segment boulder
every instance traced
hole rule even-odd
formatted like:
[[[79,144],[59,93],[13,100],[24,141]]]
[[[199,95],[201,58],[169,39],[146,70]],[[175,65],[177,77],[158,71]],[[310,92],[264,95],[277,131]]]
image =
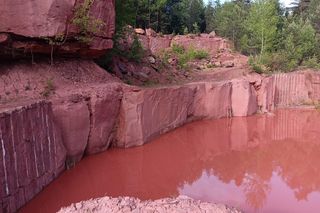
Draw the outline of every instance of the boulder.
[[[230,61],[222,61],[221,64],[223,67],[230,68],[234,67],[234,62],[229,60]]]
[[[153,29],[149,28],[147,29],[146,30],[146,35],[149,37],[156,37],[157,35],[157,34]]]
[[[144,30],[141,28],[138,28],[134,29],[134,31],[136,34],[145,35],[145,30]]]
[[[215,31],[213,31],[209,33],[210,38],[211,37],[215,37],[216,35]]]
[[[156,61],[155,57],[151,56],[149,56],[148,59],[149,63],[154,64],[156,63]]]

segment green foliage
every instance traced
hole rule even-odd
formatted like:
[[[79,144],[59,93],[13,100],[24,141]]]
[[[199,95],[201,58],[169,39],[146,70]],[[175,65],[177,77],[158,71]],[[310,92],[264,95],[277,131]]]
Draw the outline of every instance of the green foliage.
[[[265,71],[264,70],[262,66],[258,61],[256,58],[251,56],[249,59],[248,63],[250,66],[256,73],[261,74]]]
[[[178,62],[178,67],[181,69],[187,69],[188,67],[188,62],[195,60],[200,60],[205,59],[209,57],[209,53],[208,52],[203,50],[199,50],[192,48],[185,49],[182,45],[174,44],[170,50],[164,51],[161,55],[162,61],[163,61],[167,64],[170,57],[172,57],[177,58]]]
[[[273,0],[257,0],[251,7],[247,18],[245,22],[245,28],[248,34],[251,39],[249,45],[254,47],[257,53],[263,54],[267,51],[272,51],[277,34],[277,28],[279,21],[279,19],[276,2]]]
[[[123,30],[117,32],[117,33],[114,39],[114,45],[113,49],[109,50],[106,54],[97,60],[98,61],[95,62],[108,71],[112,71],[112,59],[115,57],[123,57],[131,61],[139,63],[145,55],[145,51],[137,35],[133,34],[132,30],[127,28],[123,28]],[[125,37],[129,35],[133,35],[133,40],[130,46],[125,48],[121,45],[121,40],[124,39],[128,39]]]
[[[182,45],[174,44],[176,43],[173,44],[171,50],[172,48],[173,53],[178,54],[184,54],[185,53],[185,49]]]
[[[198,50],[193,49],[189,50],[190,53],[188,54],[191,54],[191,58],[193,59],[197,59],[200,60],[205,59],[209,57],[209,53],[208,52],[203,50]]]
[[[130,60],[137,62],[140,62],[143,57],[145,53],[144,49],[143,49],[142,45],[137,36],[134,36],[134,39],[132,44],[128,53],[124,55],[124,56]]]
[[[75,9],[74,15],[72,20],[71,23],[78,27],[79,33],[79,35],[75,38],[78,40],[84,43],[89,43],[92,39],[92,35],[100,32],[104,26],[106,24],[100,19],[95,18],[91,16],[90,15],[90,9],[94,1],[95,0],[84,0],[84,2],[78,5]]]
[[[205,8],[205,13],[204,11],[206,24],[206,30],[204,30],[208,33],[209,33],[215,30],[215,10],[212,0],[209,0],[208,4]]]
[[[222,5],[221,6],[217,5],[215,13],[215,20],[214,24],[216,33],[221,36],[228,38],[232,41],[237,49],[239,49],[240,45],[240,40],[243,35],[244,35],[245,31],[244,26],[244,22],[246,18],[248,13],[248,9],[246,8],[244,4],[238,3],[235,1],[231,1],[233,2],[226,2]]]
[[[315,55],[315,48],[317,44],[316,36],[316,33],[309,21],[304,21],[300,19],[301,20],[295,21],[290,22],[292,23],[287,23],[287,26],[285,27],[286,39],[284,42],[284,48],[286,53],[287,53],[290,60],[296,60],[299,65],[300,65],[305,58],[309,58]]]
[[[46,83],[44,87],[44,89],[41,93],[41,95],[45,97],[46,98],[47,98],[52,94],[54,94],[56,88],[52,79],[47,79]]]
[[[193,26],[193,33],[196,34],[200,34],[200,29],[198,23],[195,23],[191,26]]]
[[[183,35],[188,35],[189,33],[188,28],[186,26],[183,31]]]
[[[312,56],[314,57],[311,57],[307,59],[304,61],[303,61],[302,65],[308,68],[318,69],[319,71],[320,67],[320,64],[318,58],[316,56]]]

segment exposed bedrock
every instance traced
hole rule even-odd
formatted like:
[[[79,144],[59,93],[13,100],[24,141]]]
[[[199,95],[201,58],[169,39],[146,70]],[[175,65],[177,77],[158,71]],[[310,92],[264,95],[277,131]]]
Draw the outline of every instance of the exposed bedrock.
[[[263,112],[271,111],[277,108],[281,108],[300,105],[310,105],[314,104],[320,100],[320,73],[307,70],[298,72],[288,73],[275,74],[269,77],[264,78],[259,86],[257,93],[259,109]]]
[[[201,119],[216,118],[236,116],[244,116],[251,115],[257,112],[258,107],[257,102],[257,97],[252,85],[246,80],[233,80],[229,82],[201,82],[189,84],[181,86],[147,89],[138,89],[134,88],[125,90],[121,106],[116,146],[125,147],[130,147],[144,144],[159,135],[182,125],[189,121]]]
[[[87,44],[83,44],[76,39],[80,36],[78,26],[74,25],[72,21],[77,7],[84,1],[68,0],[36,0],[32,1],[14,0],[7,1],[5,0],[0,0],[0,57],[19,57],[30,56],[30,54],[51,54],[52,50],[57,54],[63,54],[77,57],[80,55],[93,58],[98,56],[104,53],[106,49],[112,48],[113,43],[111,39],[115,29],[115,0],[94,0],[89,9],[89,15],[92,20],[99,20],[104,23],[100,30],[91,34],[92,40]],[[54,44],[59,42],[64,44],[62,45]]]
[[[184,124],[187,120],[192,104],[195,88],[196,87],[182,86],[178,86],[172,87],[150,89],[129,88],[124,90],[124,95],[122,101],[119,119],[119,123],[117,137],[117,146],[124,147],[130,147],[144,144],[144,143],[161,134]]]
[[[64,97],[60,97],[53,100],[53,108],[54,118],[57,124],[61,129],[63,141],[67,151],[67,164],[72,164],[81,160],[84,154],[96,154],[109,148],[114,137],[115,133],[115,125],[118,117],[120,106],[121,97],[122,97],[121,85],[117,83],[109,83],[111,84],[100,85],[78,91],[73,91]]]
[[[36,102],[38,103],[27,104],[22,107],[9,107],[0,109],[0,198],[0,208],[1,212],[14,212],[31,199],[64,170],[66,152],[62,143],[62,139],[58,129],[53,120],[51,104],[46,102]]]

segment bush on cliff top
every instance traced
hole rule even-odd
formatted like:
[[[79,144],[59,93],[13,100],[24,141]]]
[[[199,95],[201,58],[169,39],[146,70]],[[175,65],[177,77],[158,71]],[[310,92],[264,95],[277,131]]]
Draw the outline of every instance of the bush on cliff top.
[[[94,1],[95,0],[84,0],[84,2],[80,4],[75,8],[73,20],[72,18],[71,23],[78,27],[79,33],[79,35],[75,38],[78,40],[84,43],[89,43],[92,39],[92,34],[95,34],[100,32],[105,23],[100,19],[95,18],[90,15],[90,9]]]
[[[162,55],[162,61],[166,62],[164,63],[169,63],[168,61],[170,57],[173,58],[177,58],[178,62],[178,67],[181,69],[187,69],[188,67],[188,62],[195,60],[200,60],[205,59],[209,57],[209,53],[207,51],[203,50],[198,50],[192,47],[187,49],[183,46],[178,44],[173,44],[171,48],[171,49],[164,51]]]

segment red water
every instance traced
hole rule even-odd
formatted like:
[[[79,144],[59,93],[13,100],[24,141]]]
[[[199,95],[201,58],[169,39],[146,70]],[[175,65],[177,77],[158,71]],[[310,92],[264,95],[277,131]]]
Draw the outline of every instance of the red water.
[[[239,208],[247,212],[257,212],[284,213],[305,212],[309,213],[320,212],[320,112],[308,110],[285,110],[276,112],[274,116],[261,115],[245,118],[223,119],[211,121],[204,121],[192,123],[167,134],[144,146],[125,150],[114,149],[95,156],[87,157],[73,169],[66,172],[23,208],[21,212],[53,212],[74,202],[102,196],[134,196],[143,199],[154,199],[182,194],[201,200],[228,204]]]

